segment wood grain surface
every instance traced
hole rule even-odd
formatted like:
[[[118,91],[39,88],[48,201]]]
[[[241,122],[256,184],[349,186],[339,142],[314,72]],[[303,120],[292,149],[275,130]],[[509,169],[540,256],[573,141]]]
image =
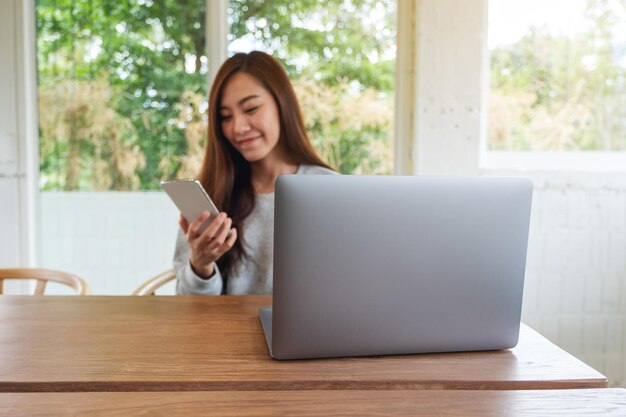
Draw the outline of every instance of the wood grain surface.
[[[403,389],[534,389],[600,388],[608,385],[604,376],[564,351],[528,327],[522,326],[519,345],[513,350],[289,361],[278,361],[270,359],[258,315],[258,308],[271,305],[271,298],[266,296],[85,297],[57,296],[42,297],[4,296],[0,298],[0,392],[151,391],[316,390],[357,389],[380,390]]]
[[[513,417],[536,416],[626,416],[626,389],[609,389],[548,390],[536,391],[456,391],[452,390],[418,391],[397,390],[393,391],[254,391],[242,392],[228,391],[171,392],[61,393],[0,393],[0,415],[23,417],[79,416],[83,417],[160,416],[176,417],[199,416],[361,416]]]

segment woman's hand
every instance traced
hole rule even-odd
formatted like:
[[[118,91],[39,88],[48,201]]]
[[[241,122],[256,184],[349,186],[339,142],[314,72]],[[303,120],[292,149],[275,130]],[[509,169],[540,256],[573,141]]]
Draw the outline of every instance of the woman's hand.
[[[201,227],[210,216],[210,212],[204,212],[195,220],[190,225],[181,213],[179,223],[185,235],[191,251],[190,261],[192,268],[197,275],[207,279],[215,273],[214,262],[218,260],[224,253],[231,249],[237,238],[237,229],[231,228],[232,220],[223,212],[215,217],[202,233],[199,232]]]

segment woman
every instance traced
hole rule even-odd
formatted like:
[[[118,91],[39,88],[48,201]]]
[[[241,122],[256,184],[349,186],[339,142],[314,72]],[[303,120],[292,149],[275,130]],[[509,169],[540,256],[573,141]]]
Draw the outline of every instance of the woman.
[[[214,219],[201,235],[197,231],[209,216],[207,211],[189,224],[181,215],[174,261],[177,278],[177,293],[182,294],[272,294],[274,188],[277,177],[282,174],[330,174],[334,173],[316,154],[308,139],[296,96],[286,73],[279,63],[263,52],[254,51],[248,54],[240,53],[228,59],[221,67],[215,78],[209,97],[209,130],[207,147],[199,179],[222,213]]]

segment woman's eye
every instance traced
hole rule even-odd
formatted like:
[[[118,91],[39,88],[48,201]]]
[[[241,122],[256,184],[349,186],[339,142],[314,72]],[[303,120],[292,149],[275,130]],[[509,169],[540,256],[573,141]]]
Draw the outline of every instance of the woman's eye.
[[[245,113],[250,114],[254,113],[259,107],[260,106],[256,106],[245,110]]]
[[[221,116],[221,121],[224,122],[230,121],[229,120],[233,117],[230,115],[221,115],[220,118]]]

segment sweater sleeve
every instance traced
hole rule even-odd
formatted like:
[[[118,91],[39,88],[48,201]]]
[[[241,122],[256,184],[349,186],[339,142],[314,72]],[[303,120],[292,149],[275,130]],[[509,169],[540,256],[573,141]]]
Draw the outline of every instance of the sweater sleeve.
[[[190,251],[189,246],[181,230],[179,229],[176,242],[176,246],[173,263],[177,278],[176,283],[176,293],[180,295],[187,294],[218,295],[222,293],[223,280],[218,266],[214,263],[215,273],[210,279],[203,279],[196,274],[191,267],[190,262]]]

